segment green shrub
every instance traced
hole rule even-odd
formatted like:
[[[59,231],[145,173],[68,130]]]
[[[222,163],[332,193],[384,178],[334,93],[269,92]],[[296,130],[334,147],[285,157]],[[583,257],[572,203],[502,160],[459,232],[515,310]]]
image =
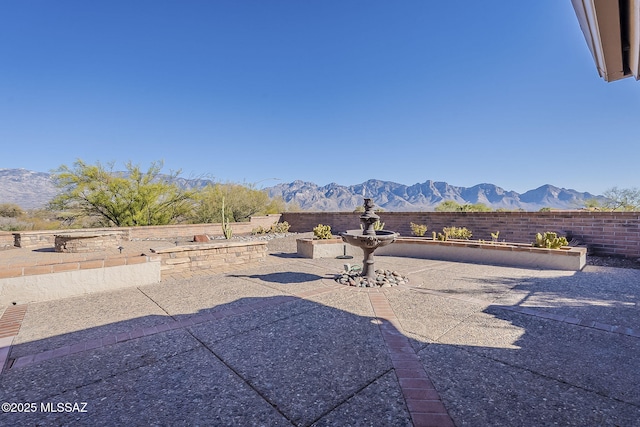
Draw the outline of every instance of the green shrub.
[[[410,225],[412,232],[413,235],[420,237],[424,236],[427,230],[427,226],[422,224],[416,224],[412,222],[411,221]]]
[[[556,232],[545,232],[543,233],[537,233],[535,242],[533,242],[532,246],[537,247],[551,249],[557,249],[563,246],[568,245],[568,240],[564,237],[558,237]]]
[[[333,236],[331,232],[331,226],[327,225],[318,224],[313,230],[314,236],[318,239],[331,239]]]

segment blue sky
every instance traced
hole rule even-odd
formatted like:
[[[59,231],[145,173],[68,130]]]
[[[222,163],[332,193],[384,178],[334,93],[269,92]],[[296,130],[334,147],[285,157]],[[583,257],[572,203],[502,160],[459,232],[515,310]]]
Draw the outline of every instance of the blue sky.
[[[153,160],[164,160],[164,171],[182,169],[182,176],[251,183],[264,187],[299,179],[323,185],[332,182],[350,186],[374,178],[410,185],[431,179],[465,187],[487,182],[520,192],[548,184],[599,194],[611,187],[638,187],[640,84],[631,78],[609,84],[600,79],[569,0],[403,1],[295,0],[119,1],[20,1],[0,0],[0,168],[22,168],[44,172],[80,160],[121,165],[130,160],[146,169]]]

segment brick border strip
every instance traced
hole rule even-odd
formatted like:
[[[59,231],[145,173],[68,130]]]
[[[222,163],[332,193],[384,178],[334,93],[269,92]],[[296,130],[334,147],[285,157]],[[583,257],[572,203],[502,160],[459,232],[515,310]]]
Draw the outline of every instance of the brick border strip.
[[[400,332],[402,329],[384,293],[369,293],[369,298],[376,317],[383,321],[379,326],[384,341],[391,357],[393,367],[397,377],[408,409],[413,423],[415,427],[456,427],[453,422],[419,359],[408,338]]]

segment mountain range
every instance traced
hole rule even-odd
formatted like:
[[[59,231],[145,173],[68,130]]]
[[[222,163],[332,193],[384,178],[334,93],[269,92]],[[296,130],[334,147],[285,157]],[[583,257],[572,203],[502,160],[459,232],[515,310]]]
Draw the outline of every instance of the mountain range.
[[[494,209],[499,209],[536,211],[545,207],[560,209],[580,209],[587,199],[604,199],[592,194],[553,186],[548,184],[521,194],[487,183],[480,184],[470,187],[453,186],[445,182],[427,181],[409,186],[393,182],[371,179],[363,183],[347,186],[332,183],[324,186],[298,180],[290,183],[282,183],[265,189],[271,197],[280,196],[287,202],[295,202],[302,210],[319,211],[352,211],[357,207],[362,205],[363,196],[372,198],[377,206],[387,211],[430,211],[445,200],[452,200],[460,204],[469,204],[482,203]],[[21,169],[0,169],[0,203],[14,203],[25,209],[42,208],[59,192],[49,173],[37,172]],[[201,188],[212,180],[178,178],[178,184],[184,187]]]
[[[558,209],[578,209],[584,207],[585,201],[591,199],[604,200],[604,196],[597,196],[590,193],[555,187],[548,184],[521,194],[514,191],[508,191],[493,184],[485,183],[469,187],[454,186],[445,182],[427,181],[409,186],[392,182],[372,179],[360,184],[348,186],[332,183],[321,187],[311,182],[297,181],[288,184],[283,183],[267,189],[270,196],[280,196],[287,202],[296,202],[302,210],[323,211],[353,211],[357,206],[362,205],[363,196],[373,198],[376,205],[387,211],[431,211],[445,200],[452,200],[460,204],[473,204],[480,203],[496,209],[536,211],[546,207]]]

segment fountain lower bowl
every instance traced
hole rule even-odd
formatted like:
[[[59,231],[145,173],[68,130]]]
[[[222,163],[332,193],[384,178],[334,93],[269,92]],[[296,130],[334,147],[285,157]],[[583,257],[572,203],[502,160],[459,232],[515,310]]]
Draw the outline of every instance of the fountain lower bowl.
[[[399,234],[393,231],[377,230],[374,235],[364,235],[361,230],[349,230],[339,234],[345,243],[365,249],[375,249],[393,243],[399,236]]]

